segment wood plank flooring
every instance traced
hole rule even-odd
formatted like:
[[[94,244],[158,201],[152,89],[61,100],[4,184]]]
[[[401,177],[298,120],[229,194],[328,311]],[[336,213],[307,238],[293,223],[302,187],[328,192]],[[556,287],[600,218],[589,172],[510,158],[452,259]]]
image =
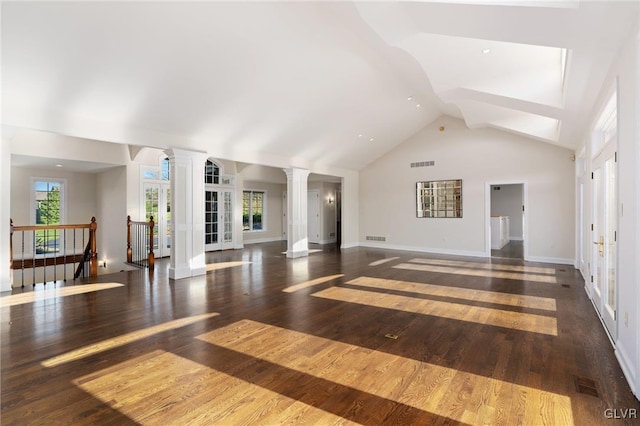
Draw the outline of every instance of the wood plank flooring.
[[[167,260],[158,260],[154,274],[142,269],[101,276],[91,281],[49,284],[1,295],[1,424],[6,425],[46,424],[51,425],[274,425],[287,424],[438,425],[561,425],[640,424],[639,419],[606,419],[605,409],[640,409],[624,380],[610,344],[589,300],[579,273],[564,265],[533,264],[514,259],[479,259],[360,248],[339,251],[327,245],[307,258],[285,259],[282,243],[251,245],[243,250],[207,253],[207,275],[173,282],[167,278]],[[595,392],[586,386],[593,380]]]

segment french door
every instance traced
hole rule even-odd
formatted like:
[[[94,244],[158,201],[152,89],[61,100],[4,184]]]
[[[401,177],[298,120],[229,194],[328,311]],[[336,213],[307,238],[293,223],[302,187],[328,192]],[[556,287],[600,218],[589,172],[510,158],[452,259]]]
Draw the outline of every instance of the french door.
[[[145,220],[149,221],[152,216],[155,222],[154,233],[154,253],[156,258],[170,256],[171,240],[171,217],[170,194],[170,185],[168,182],[164,183],[148,183],[144,183],[145,213]]]
[[[205,251],[221,250],[233,248],[233,194],[231,190],[220,190],[207,188],[205,191]]]
[[[611,337],[615,340],[617,332],[616,322],[617,318],[616,312],[617,306],[616,300],[617,270],[617,189],[616,179],[617,175],[615,143],[609,143],[593,161],[592,192],[593,217],[592,244],[592,280],[591,290],[593,302],[601,317]]]

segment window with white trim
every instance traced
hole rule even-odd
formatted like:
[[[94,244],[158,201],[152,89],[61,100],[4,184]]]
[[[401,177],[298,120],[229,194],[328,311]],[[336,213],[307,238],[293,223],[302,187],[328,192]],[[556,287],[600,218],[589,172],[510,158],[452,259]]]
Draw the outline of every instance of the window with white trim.
[[[243,191],[243,231],[265,231],[264,216],[264,209],[265,191],[251,191]]]
[[[64,224],[65,214],[65,200],[64,193],[66,184],[66,180],[62,179],[48,178],[32,178],[32,223],[36,225],[57,225]],[[61,244],[60,230],[37,230],[34,233],[35,252],[39,254],[56,252],[60,250]]]

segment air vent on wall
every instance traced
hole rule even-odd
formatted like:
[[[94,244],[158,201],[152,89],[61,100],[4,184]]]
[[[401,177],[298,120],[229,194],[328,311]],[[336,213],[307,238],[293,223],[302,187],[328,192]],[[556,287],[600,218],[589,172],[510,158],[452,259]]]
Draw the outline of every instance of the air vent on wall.
[[[433,166],[435,165],[435,161],[424,161],[420,162],[416,162],[410,163],[410,167],[412,168],[419,167],[426,167]]]
[[[386,241],[386,237],[382,236],[366,236],[366,240],[369,241]]]

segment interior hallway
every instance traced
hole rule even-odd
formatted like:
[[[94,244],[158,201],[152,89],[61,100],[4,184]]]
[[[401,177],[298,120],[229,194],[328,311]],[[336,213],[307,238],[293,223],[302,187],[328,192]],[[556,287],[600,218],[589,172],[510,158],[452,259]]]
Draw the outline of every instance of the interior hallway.
[[[243,250],[207,253],[208,274],[190,279],[168,281],[166,260],[160,260],[155,273],[139,270],[101,276],[92,283],[41,286],[1,297],[2,424],[159,424],[163,425],[212,424],[481,424],[592,425],[606,423],[605,409],[640,409],[622,375],[611,346],[586,294],[580,274],[571,267],[509,260],[466,258],[366,248],[339,250],[327,246],[305,258],[285,259],[283,243],[251,244]],[[631,420],[618,420],[615,424],[633,424]]]

